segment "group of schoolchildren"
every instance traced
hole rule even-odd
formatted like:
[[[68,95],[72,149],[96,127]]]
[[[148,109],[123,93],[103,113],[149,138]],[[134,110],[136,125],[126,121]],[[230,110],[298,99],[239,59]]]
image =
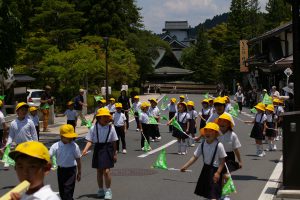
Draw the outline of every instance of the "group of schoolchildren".
[[[97,181],[99,189],[97,195],[106,199],[112,199],[111,182],[111,176],[110,171],[117,159],[117,154],[119,150],[119,138],[122,143],[122,152],[126,153],[125,133],[126,129],[126,117],[122,110],[122,103],[114,103],[114,99],[110,99],[110,106],[104,107],[106,100],[99,100],[97,110],[94,117],[95,123],[90,129],[86,137],[87,142],[82,154],[74,139],[79,136],[75,132],[74,121],[68,117],[68,123],[60,127],[61,140],[52,145],[49,151],[43,144],[38,142],[38,123],[34,124],[34,116],[37,116],[36,110],[23,102],[16,106],[17,118],[11,124],[6,145],[16,142],[17,148],[9,154],[16,162],[16,171],[20,181],[27,180],[32,184],[22,199],[39,198],[59,199],[49,186],[43,183],[44,178],[51,168],[51,157],[56,156],[58,167],[57,171],[60,199],[67,199],[73,199],[73,195],[76,181],[81,181],[81,157],[87,155],[91,146],[95,144],[92,162],[92,167],[97,170]],[[185,155],[188,144],[195,147],[195,141],[202,141],[196,149],[192,158],[180,169],[184,172],[202,155],[204,166],[197,183],[195,194],[211,199],[220,199],[222,186],[228,178],[228,173],[236,170],[242,167],[242,162],[239,150],[241,146],[238,137],[233,130],[235,124],[231,115],[226,112],[229,102],[227,97],[218,97],[214,99],[203,99],[202,108],[198,114],[194,109],[195,105],[193,101],[184,102],[184,96],[180,96],[180,101],[176,105],[176,99],[172,97],[167,107],[169,114],[169,130],[178,141],[178,154]],[[263,156],[262,141],[266,134],[269,142],[269,150],[276,150],[275,140],[276,134],[282,120],[278,114],[283,111],[282,102],[278,99],[274,99],[273,104],[266,106],[260,103],[255,106],[257,111],[251,136],[255,139],[257,146],[257,156]],[[139,96],[134,96],[134,103],[132,107],[137,125],[137,130],[141,132],[141,146],[144,151],[144,141],[157,141],[161,138],[157,122],[149,125],[149,118],[153,117],[158,123],[160,119],[160,112],[157,106],[157,100],[153,98],[147,102],[139,103]],[[25,173],[26,168],[29,168],[32,164],[36,166],[33,173]],[[183,131],[178,130],[171,122],[176,119]],[[16,193],[11,193],[12,200],[20,199],[20,195]],[[199,123],[200,135],[195,134]],[[68,102],[68,106],[72,111],[72,103]],[[3,138],[7,128],[3,127]],[[29,109],[31,117],[26,117]],[[66,110],[65,115],[69,116]],[[221,197],[225,199],[230,197]],[[2,121],[0,112],[0,120]]]

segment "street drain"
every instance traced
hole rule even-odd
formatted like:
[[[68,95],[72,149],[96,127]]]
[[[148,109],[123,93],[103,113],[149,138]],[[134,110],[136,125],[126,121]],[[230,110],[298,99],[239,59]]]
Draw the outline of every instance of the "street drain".
[[[111,175],[114,176],[144,176],[157,174],[157,172],[156,170],[148,169],[132,168],[128,169],[130,168],[124,168],[122,169],[112,169],[111,171]]]

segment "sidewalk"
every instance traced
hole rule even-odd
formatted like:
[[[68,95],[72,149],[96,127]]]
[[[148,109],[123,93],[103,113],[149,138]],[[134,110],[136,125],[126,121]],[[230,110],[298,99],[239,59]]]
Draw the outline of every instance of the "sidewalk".
[[[49,128],[50,132],[40,132],[40,139],[42,142],[50,139],[57,140],[59,139],[59,129],[61,125],[66,124],[66,117],[55,117],[54,122],[54,124],[48,126],[48,130]],[[76,133],[78,133],[79,137],[84,137],[87,132],[88,132],[88,128],[85,126],[80,126],[81,122],[81,121],[79,118],[77,122]],[[152,98],[156,98],[160,100],[164,95],[156,94],[147,94],[145,95],[140,95],[140,100],[141,102],[148,101],[148,99]],[[93,114],[88,114],[84,117],[88,120],[92,120],[93,118]],[[131,115],[129,121],[133,119],[133,118]]]

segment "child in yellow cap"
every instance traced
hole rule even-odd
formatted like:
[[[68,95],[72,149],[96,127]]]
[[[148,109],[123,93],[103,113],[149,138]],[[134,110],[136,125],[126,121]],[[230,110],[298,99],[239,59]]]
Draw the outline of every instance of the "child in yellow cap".
[[[276,121],[276,115],[274,113],[274,107],[271,103],[270,105],[267,105],[266,110],[266,115],[267,117],[266,122],[266,126],[265,133],[268,139],[268,149],[267,147],[266,151],[276,151],[277,149],[275,142],[276,132],[277,129],[275,119]]]
[[[283,117],[280,115],[283,114],[285,112],[283,107],[284,103],[283,100],[277,98],[276,97],[273,101],[275,117],[276,126],[278,131],[277,130],[275,140],[278,141],[279,141],[279,139],[282,135],[282,125]]]
[[[116,143],[117,147],[117,151],[120,152],[119,149],[120,140],[121,140],[122,146],[122,153],[125,154],[127,153],[126,146],[126,142],[125,137],[127,129],[126,126],[126,118],[125,114],[121,112],[122,110],[122,104],[120,103],[116,103],[115,105],[116,111],[113,115],[112,118],[115,129],[119,139]]]
[[[39,139],[38,138],[35,126],[32,120],[28,117],[27,117],[29,106],[24,102],[22,102],[17,104],[16,108],[17,118],[11,122],[11,124],[9,130],[9,134],[8,139],[6,145],[8,145],[14,142],[18,144],[29,141],[36,141]]]
[[[149,132],[151,131],[150,128],[151,127],[149,123],[148,125],[149,117],[148,112],[150,105],[151,104],[147,102],[143,102],[141,105],[141,111],[142,111],[139,117],[139,121],[140,125],[139,125],[141,132],[141,150],[144,151],[145,149],[144,150],[145,138],[147,141],[149,145],[150,143],[150,134]]]
[[[151,105],[148,111],[150,117],[154,117],[158,123],[160,120],[160,111],[158,107],[157,108],[158,100],[154,98],[151,98],[149,101]],[[151,130],[152,128],[151,141],[155,141],[157,142],[161,140],[161,134],[160,136],[159,126],[156,124],[149,124]]]
[[[38,108],[34,106],[33,106],[29,108],[29,115],[28,115],[33,122],[34,123],[38,138],[39,141],[39,131],[40,133],[39,124],[39,117],[37,111],[38,113]]]
[[[104,99],[101,99],[97,100],[97,107],[95,108],[94,115],[92,121],[93,124],[94,122],[94,121],[96,118],[97,113],[100,108],[104,108],[106,104],[106,100]]]
[[[141,111],[141,102],[138,100],[140,99],[139,96],[134,96],[133,102],[132,104],[132,108],[133,110],[136,123],[136,127],[137,127],[136,131],[139,131],[139,114]]]
[[[118,139],[114,126],[110,124],[112,117],[108,109],[106,108],[100,108],[97,113],[96,117],[97,121],[94,126],[92,126],[88,133],[86,137],[87,143],[83,151],[82,150],[82,155],[86,155],[90,147],[94,144],[94,150],[92,162],[92,168],[95,168],[97,171],[97,181],[99,188],[97,195],[99,197],[103,197],[106,199],[112,199],[111,183],[112,179],[110,169],[114,167],[114,162],[116,162],[117,158],[116,142]],[[103,186],[103,179],[105,179],[106,191],[104,191]]]
[[[262,142],[265,138],[265,129],[267,117],[265,113],[265,105],[262,103],[258,103],[255,107],[255,108],[257,111],[257,113],[254,120],[252,121],[245,121],[245,123],[250,123],[254,124],[250,136],[251,138],[255,139],[256,147],[257,149],[256,154],[258,157],[262,157],[265,156],[265,152],[263,148],[263,144]]]
[[[116,111],[115,102],[115,98],[110,98],[109,100],[109,104],[105,107],[109,109],[107,110],[109,110],[111,115],[113,115]]]
[[[55,156],[58,168],[57,169],[57,173],[59,190],[60,196],[62,200],[68,200],[73,199],[74,192],[76,179],[79,181],[81,180],[81,158],[80,160],[81,155],[79,147],[73,140],[79,136],[74,130],[73,126],[70,124],[65,124],[60,127],[60,134],[61,140],[57,142],[52,145],[49,152],[51,157]]]
[[[8,126],[6,125],[5,118],[1,110],[3,105],[3,101],[1,99],[0,102],[0,150],[4,144],[5,145],[7,137],[7,134]],[[1,154],[1,149],[0,152]]]
[[[205,127],[206,123],[206,122],[210,116],[211,116],[213,112],[212,113],[213,108],[209,106],[209,101],[208,99],[204,99],[203,101],[202,99],[201,105],[202,103],[202,108],[200,112],[199,112],[200,128],[200,129]]]
[[[67,124],[69,124],[73,126],[75,131],[76,127],[76,124],[78,116],[78,111],[77,113],[74,109],[74,102],[70,101],[67,104],[68,109],[64,112],[64,115],[67,116]]]
[[[196,130],[196,122],[198,114],[197,111],[196,112],[194,108],[195,106],[193,101],[188,101],[187,104],[188,113],[190,117],[189,120],[189,126],[188,135],[189,133],[192,137],[193,138],[188,138],[188,145],[194,147],[195,145],[195,139],[194,141]]]
[[[217,138],[219,135],[219,126],[215,123],[211,122],[206,124],[206,125],[201,131],[205,137],[205,141],[198,145],[198,146],[190,160],[182,166],[181,171],[184,172],[202,155],[203,157],[204,166],[203,167],[195,189],[195,194],[203,197],[209,199],[220,199],[222,191],[222,172],[224,167],[226,154],[223,144],[218,141]]]
[[[166,110],[170,111],[169,112],[169,120],[170,120],[174,117],[177,112],[177,105],[175,104],[177,100],[175,99],[177,98],[172,98],[171,97],[170,102],[167,106]],[[173,126],[171,125],[169,125],[169,132],[172,132],[173,130]]]
[[[41,143],[37,141],[28,141],[22,143],[18,145],[14,151],[10,152],[9,156],[15,161],[15,168],[18,178],[20,182],[26,180],[30,182],[30,186],[28,191],[22,195],[18,193],[11,193],[11,198],[14,199],[30,200],[34,199],[45,200],[60,200],[56,193],[52,191],[50,185],[44,185],[44,180],[45,176],[49,174],[51,168],[51,164],[50,157],[47,147]]]

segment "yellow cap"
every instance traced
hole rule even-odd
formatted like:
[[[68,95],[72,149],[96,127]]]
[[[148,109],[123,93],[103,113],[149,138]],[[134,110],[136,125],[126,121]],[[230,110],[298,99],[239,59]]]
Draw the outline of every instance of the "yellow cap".
[[[116,103],[115,106],[117,108],[122,108],[122,103]]]
[[[273,103],[280,103],[280,99],[276,98],[274,100],[273,98]]]
[[[209,100],[208,99],[204,99],[203,98],[202,103],[209,103]],[[212,99],[211,98],[211,100],[212,100]]]
[[[195,106],[193,101],[188,101],[187,104],[187,106],[193,106],[194,107]]]
[[[1,99],[0,101],[0,107],[4,106],[3,105],[3,101]]]
[[[70,101],[66,104],[69,106],[74,104],[74,102],[72,101]]]
[[[220,129],[218,124],[217,124],[213,122],[208,122],[204,128],[200,129],[200,133],[203,137],[205,135],[205,131],[208,129],[214,130],[215,131],[219,134]]]
[[[274,112],[274,106],[272,104],[268,104],[270,105],[267,105],[266,109],[265,107],[266,110]]]
[[[224,104],[225,106],[226,103],[224,98],[222,97],[218,97],[214,99],[214,104]]]
[[[157,101],[157,100],[158,99],[152,98],[148,100],[151,102],[159,103]]]
[[[112,101],[115,101],[115,98],[111,98],[108,100]],[[106,102],[105,101],[105,103],[106,103]]]
[[[219,117],[216,121],[217,124],[219,124],[219,120],[221,119],[229,121],[231,125],[231,129],[232,128],[234,127],[234,123],[232,117],[231,118],[230,114],[226,113],[223,113],[223,114],[219,116]]]
[[[102,100],[98,100],[103,104],[106,104],[106,100],[104,99],[100,99]]]
[[[255,106],[253,106],[257,109],[262,110],[260,111],[265,111],[265,105],[264,104],[260,102],[261,103],[259,103]]]
[[[33,106],[29,108],[29,111],[32,112],[38,110],[38,108],[34,106]]]
[[[150,107],[150,106],[149,102],[143,102],[141,105],[142,108]]]
[[[96,115],[97,117],[102,116],[107,116],[111,117],[110,111],[106,108],[101,108],[99,109],[98,110]]]
[[[66,138],[76,138],[79,136],[77,135],[79,134],[75,133],[74,128],[72,125],[68,124],[65,124],[61,126],[60,129],[60,135]]]
[[[134,99],[139,99],[141,97],[138,96],[134,96]]]
[[[171,100],[170,101],[174,103],[178,100],[175,98],[171,98]]]
[[[224,99],[229,102],[230,102],[230,100],[229,96],[224,96]]]
[[[211,98],[209,98],[208,101],[210,102],[213,101],[211,102],[215,101]]]
[[[21,102],[17,104],[16,109],[17,110],[22,107],[30,108],[29,107],[29,105],[28,104],[24,102]]]
[[[181,104],[185,106],[186,107],[187,107],[187,103],[185,102],[178,102],[177,106],[178,105],[180,105]]]
[[[284,104],[284,100],[280,99],[279,98],[279,103],[283,105]]]
[[[27,141],[29,142],[25,142],[18,145],[15,150],[9,153],[9,156],[13,159],[15,160],[18,155],[23,154],[36,158],[47,161],[49,164],[50,162],[50,155],[48,150],[46,146],[43,144],[37,141]]]
[[[185,99],[185,97],[186,96],[182,95],[178,98],[182,98]]]

